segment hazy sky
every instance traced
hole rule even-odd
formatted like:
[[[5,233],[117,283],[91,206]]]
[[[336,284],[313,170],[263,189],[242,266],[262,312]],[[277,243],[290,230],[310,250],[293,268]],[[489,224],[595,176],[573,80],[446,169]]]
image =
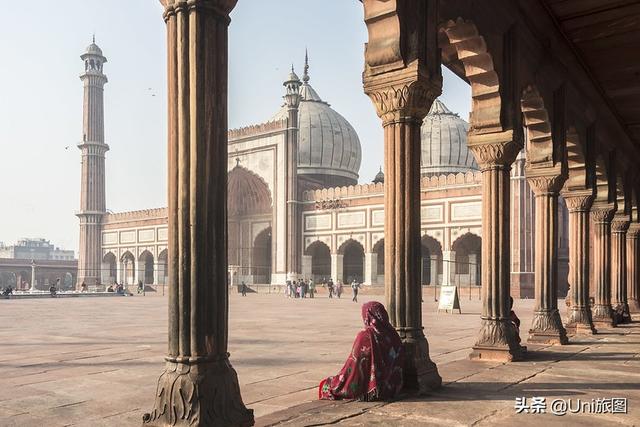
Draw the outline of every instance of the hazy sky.
[[[0,146],[1,181],[0,241],[10,244],[23,237],[43,237],[62,247],[78,250],[78,219],[74,215],[79,207],[80,152],[76,146],[82,135],[82,84],[79,78],[84,66],[79,57],[90,42],[93,32],[108,61],[103,68],[110,81],[105,88],[105,136],[110,148],[106,161],[108,209],[115,212],[166,206],[166,65],[165,27],[161,17],[162,9],[157,0],[64,0],[63,4],[46,0],[3,2],[3,15],[8,17],[0,28]],[[292,62],[301,75],[305,48],[309,48],[311,83],[317,92],[351,123],[359,134],[363,150],[360,182],[371,181],[383,160],[382,127],[371,102],[362,91],[363,47],[367,37],[361,2],[353,0],[240,0],[232,15],[230,30],[230,53],[229,126],[238,127],[267,120],[279,109],[283,92],[282,83]],[[470,89],[465,83],[445,70],[444,102],[466,120],[470,107]]]

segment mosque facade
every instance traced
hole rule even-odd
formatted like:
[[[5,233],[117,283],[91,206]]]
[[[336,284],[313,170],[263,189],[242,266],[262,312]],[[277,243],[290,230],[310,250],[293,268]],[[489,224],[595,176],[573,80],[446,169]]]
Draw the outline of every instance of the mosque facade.
[[[282,284],[292,278],[332,279],[347,282],[355,280],[374,287],[384,283],[384,173],[381,169],[370,183],[358,184],[362,153],[362,144],[353,126],[311,87],[308,60],[306,57],[302,80],[292,70],[285,82],[285,102],[267,122],[228,131],[228,187],[227,210],[229,278],[232,283],[244,282],[251,285]],[[480,286],[481,275],[482,207],[481,172],[467,145],[468,123],[436,99],[422,124],[421,189],[422,284],[430,285]],[[82,57],[85,62],[85,138],[79,146],[83,152],[81,233],[78,283],[100,286],[115,282],[129,284],[166,285],[168,273],[168,221],[166,208],[107,214],[104,190],[104,157],[109,147],[104,143],[102,89],[107,80],[101,67],[107,60],[94,42]],[[524,176],[524,149],[511,170],[511,293],[517,297],[533,297],[534,235],[534,197]],[[568,262],[567,210],[565,206],[560,211],[559,292],[567,289]]]

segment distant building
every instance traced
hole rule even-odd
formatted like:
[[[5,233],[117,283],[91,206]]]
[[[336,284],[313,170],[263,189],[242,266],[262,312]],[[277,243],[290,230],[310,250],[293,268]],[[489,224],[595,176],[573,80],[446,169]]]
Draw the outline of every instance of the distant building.
[[[73,250],[66,250],[56,247],[47,240],[42,238],[30,239],[26,238],[18,241],[15,245],[7,246],[0,242],[0,258],[17,259],[52,260],[73,261],[75,258]]]
[[[270,121],[228,131],[228,248],[229,280],[235,283],[260,284],[280,284],[299,277],[348,282],[355,280],[371,285],[384,285],[384,172],[380,170],[371,184],[358,184],[362,153],[361,143],[354,127],[311,87],[308,63],[306,59],[302,80],[291,70],[284,83],[286,90],[285,100]],[[462,286],[479,286],[481,281],[482,181],[477,162],[467,146],[468,123],[436,99],[421,127],[421,226],[419,231],[422,245],[421,283],[425,285],[456,284]],[[169,233],[167,208],[117,213],[106,213],[104,154],[109,147],[104,143],[102,87],[106,80],[101,67],[105,60],[99,48],[92,43],[85,53],[85,134],[93,135],[80,145],[83,150],[82,199],[80,221],[79,281],[89,285],[112,283],[166,285],[169,280],[168,249]],[[534,293],[534,198],[524,175],[525,156],[522,152],[511,171],[511,292],[514,297],[532,297]],[[559,291],[562,296],[567,289],[568,259],[567,210],[560,201]]]

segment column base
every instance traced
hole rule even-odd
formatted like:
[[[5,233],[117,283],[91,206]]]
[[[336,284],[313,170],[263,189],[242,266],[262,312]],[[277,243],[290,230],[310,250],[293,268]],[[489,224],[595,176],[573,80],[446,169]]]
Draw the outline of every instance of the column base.
[[[560,316],[557,309],[535,312],[533,317],[532,326],[529,333],[528,343],[542,344],[563,345],[568,344],[568,340],[566,332],[562,324]]]
[[[570,335],[582,334],[587,335],[592,335],[597,333],[597,332],[593,325],[591,318],[591,312],[588,306],[583,306],[573,305],[569,310],[569,318],[567,322],[564,326],[567,334]]]
[[[405,360],[403,372],[403,388],[405,391],[422,394],[440,388],[442,384],[442,379],[439,374],[436,366],[429,356],[428,343],[425,337],[402,337],[402,331],[400,331],[405,353]]]
[[[629,312],[635,314],[640,313],[640,303],[638,300],[634,299],[629,299],[628,303],[629,307]]]
[[[242,400],[236,372],[231,365],[226,355],[218,360],[193,364],[168,361],[165,370],[161,375],[158,381],[155,403],[153,411],[143,415],[143,426],[192,426],[197,425],[210,426],[249,427],[254,425],[253,410],[246,408]]]
[[[592,321],[595,328],[599,330],[601,329],[612,328],[616,326],[614,319],[612,310],[610,305],[597,304],[593,306],[592,313]]]
[[[478,340],[472,349],[468,359],[475,361],[484,361],[507,362],[523,360],[527,348],[520,345],[520,340],[519,333],[515,326],[511,321],[502,319],[483,319]]]

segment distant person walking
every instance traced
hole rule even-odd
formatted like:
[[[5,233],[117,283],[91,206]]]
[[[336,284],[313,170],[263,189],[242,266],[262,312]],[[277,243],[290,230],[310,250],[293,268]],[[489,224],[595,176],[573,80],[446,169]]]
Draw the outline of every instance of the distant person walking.
[[[243,280],[241,283],[241,293],[243,297],[245,297],[247,293],[247,286]]]
[[[309,283],[309,296],[310,298],[314,298],[315,288],[315,284],[312,278],[311,280],[310,278]]]
[[[300,290],[301,288],[300,294],[301,298],[306,298],[306,296],[308,288],[306,281],[302,280],[301,279],[300,286]]]
[[[342,281],[338,280],[336,286],[336,294],[339,299],[340,299],[343,292],[343,286]]]
[[[357,298],[359,289],[360,288],[360,284],[354,279],[351,284],[352,294],[353,295],[352,300],[353,302],[357,302]]]
[[[327,284],[327,286],[329,293],[329,298],[333,298],[334,288],[333,280],[330,278]]]

